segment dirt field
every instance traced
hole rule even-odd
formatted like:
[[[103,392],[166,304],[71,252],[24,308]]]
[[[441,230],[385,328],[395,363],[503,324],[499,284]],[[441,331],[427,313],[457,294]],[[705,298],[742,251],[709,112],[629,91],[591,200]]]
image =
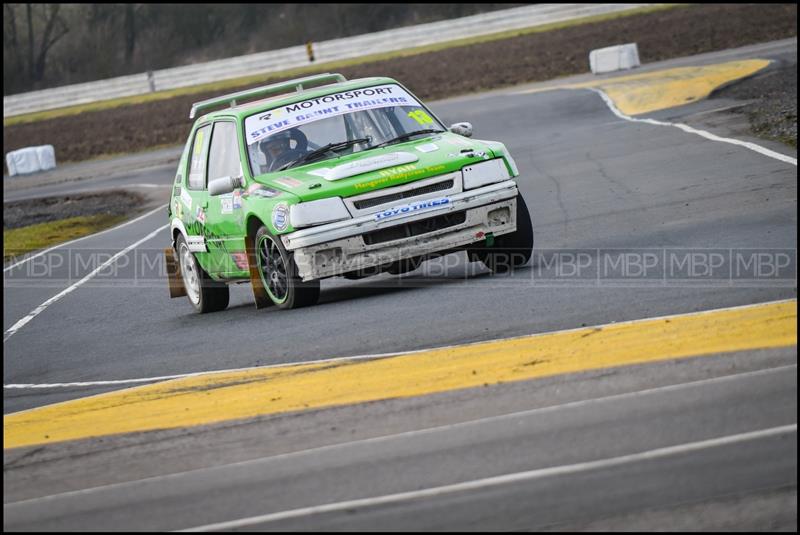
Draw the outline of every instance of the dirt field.
[[[709,4],[674,9],[491,42],[338,69],[348,78],[382,75],[398,79],[423,99],[430,100],[527,82],[542,81],[561,76],[588,72],[588,54],[591,49],[636,41],[643,63],[791,37],[797,35],[797,4],[746,5]],[[191,104],[216,94],[196,94],[162,101],[94,112],[4,128],[4,148],[6,152],[26,146],[46,144],[55,145],[57,161],[79,161],[105,154],[133,152],[161,145],[183,143],[191,125],[188,115]]]
[[[60,197],[52,197],[5,203],[3,207],[3,230],[19,228],[40,223],[81,216],[90,216],[103,214],[110,215],[126,215],[136,212],[148,201],[143,195],[126,191],[112,191],[87,194],[79,194]]]
[[[754,100],[749,104],[731,111],[730,113],[743,114],[747,115],[752,135],[778,141],[797,148],[797,63],[789,63],[767,71],[762,75],[753,77],[716,92],[712,97],[734,98],[741,100]]]

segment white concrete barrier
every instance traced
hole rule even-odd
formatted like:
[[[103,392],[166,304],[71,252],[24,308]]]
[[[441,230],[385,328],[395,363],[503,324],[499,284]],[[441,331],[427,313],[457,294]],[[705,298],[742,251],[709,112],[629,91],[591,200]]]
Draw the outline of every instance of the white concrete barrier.
[[[589,57],[591,71],[595,74],[631,69],[640,66],[638,50],[636,43],[628,43],[630,44],[617,45],[591,51]]]
[[[26,174],[49,170],[56,167],[56,163],[54,149],[53,145],[42,145],[44,146],[27,147],[6,153],[6,162],[10,176],[14,176],[20,174]]]

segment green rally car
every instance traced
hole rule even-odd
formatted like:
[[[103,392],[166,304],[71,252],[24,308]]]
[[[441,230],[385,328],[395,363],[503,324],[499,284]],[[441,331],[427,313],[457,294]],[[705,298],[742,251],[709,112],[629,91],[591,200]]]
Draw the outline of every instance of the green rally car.
[[[469,123],[458,123],[448,128],[405,87],[393,79],[380,77],[348,81],[340,74],[323,74],[281,83],[194,103],[189,119],[215,108],[195,121],[181,157],[169,206],[172,246],[165,250],[171,297],[186,296],[199,313],[224,309],[229,303],[228,283],[251,282],[256,306],[293,308],[317,303],[320,279],[341,275],[352,279],[383,272],[398,274],[416,269],[423,260],[463,249],[497,273],[528,263],[534,243],[529,212],[514,180],[519,171],[503,143],[470,139],[473,130]]]

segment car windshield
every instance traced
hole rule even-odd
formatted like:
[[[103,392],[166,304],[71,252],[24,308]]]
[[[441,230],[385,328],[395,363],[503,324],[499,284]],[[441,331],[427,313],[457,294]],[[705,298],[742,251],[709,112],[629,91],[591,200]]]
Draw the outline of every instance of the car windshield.
[[[415,138],[414,132],[427,133],[445,131],[444,127],[409,93],[395,83],[351,90],[313,98],[255,114],[245,118],[245,129],[250,165],[254,176],[332,157],[355,153]]]

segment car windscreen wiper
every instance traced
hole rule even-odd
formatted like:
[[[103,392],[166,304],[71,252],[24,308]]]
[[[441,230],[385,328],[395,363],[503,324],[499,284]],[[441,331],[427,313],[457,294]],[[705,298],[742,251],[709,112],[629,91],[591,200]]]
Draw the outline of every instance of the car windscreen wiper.
[[[419,134],[438,133],[442,133],[444,130],[430,129],[424,129],[402,134],[392,139],[383,142],[374,146],[369,149],[378,148],[403,141],[415,135]]]
[[[281,171],[293,166],[303,163],[309,162],[317,157],[322,155],[328,152],[347,148],[360,143],[365,143],[371,141],[371,138],[367,137],[365,138],[361,138],[330,143],[316,149],[311,152],[307,153],[299,158],[287,163],[277,170]]]

